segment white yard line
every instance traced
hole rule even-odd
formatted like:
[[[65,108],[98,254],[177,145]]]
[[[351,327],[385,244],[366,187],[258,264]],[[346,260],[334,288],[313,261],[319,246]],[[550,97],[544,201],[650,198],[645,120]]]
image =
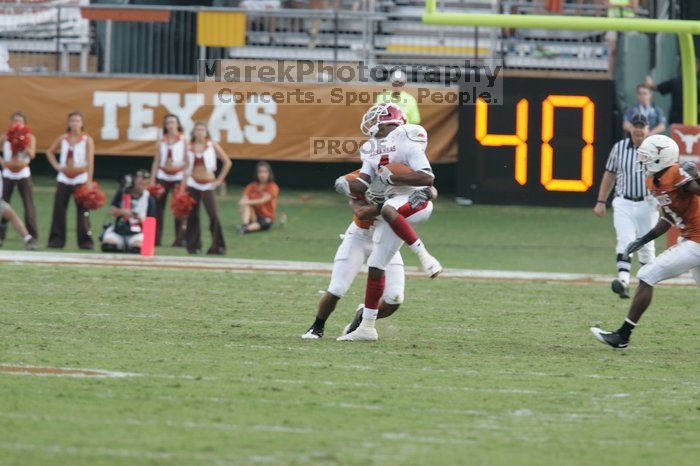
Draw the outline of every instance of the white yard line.
[[[190,452],[160,451],[152,451],[136,449],[93,447],[75,447],[46,444],[34,444],[19,442],[0,442],[0,450],[36,453],[53,456],[57,455],[85,457],[103,457],[145,459],[154,460],[158,465],[163,461],[175,460],[179,463],[183,460],[202,462],[218,466],[229,466],[237,463],[242,459],[238,457],[228,458],[214,454],[206,454]],[[265,463],[270,462],[279,463],[279,459],[273,455],[265,457],[258,455],[246,457],[247,461],[241,464],[252,463]],[[299,456],[299,462],[308,463],[305,456]]]
[[[328,274],[332,271],[332,263],[295,261],[194,257],[160,256],[147,258],[135,255],[113,254],[87,254],[51,252],[5,251],[0,251],[0,263],[82,266],[133,267],[142,268],[161,269],[212,270],[242,272],[274,272]],[[448,278],[517,281],[545,281],[585,283],[608,283],[612,277],[607,275],[494,270],[452,269],[443,270],[441,277]],[[687,277],[679,277],[665,282],[665,284],[685,286],[695,286],[694,279]],[[423,272],[414,267],[406,267],[407,276],[425,277]]]
[[[99,369],[72,368],[37,366],[20,364],[12,364],[0,363],[0,373],[14,375],[25,375],[42,376],[59,377],[82,378],[94,377],[95,378],[119,378],[140,376],[140,374],[134,373],[111,371]]]

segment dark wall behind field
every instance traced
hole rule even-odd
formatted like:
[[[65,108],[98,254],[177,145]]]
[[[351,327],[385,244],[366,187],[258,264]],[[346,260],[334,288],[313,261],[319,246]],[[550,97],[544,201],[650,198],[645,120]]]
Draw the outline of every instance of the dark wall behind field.
[[[357,169],[358,163],[311,163],[289,162],[270,162],[275,174],[276,180],[281,187],[300,189],[333,189],[333,181],[339,176]],[[96,181],[105,180],[117,180],[119,176],[125,173],[132,173],[138,169],[150,169],[153,157],[135,157],[97,156],[95,166],[95,177]],[[454,193],[456,186],[456,163],[452,164],[437,164],[433,166],[436,177],[436,187],[442,193]],[[227,178],[228,184],[244,185],[251,181],[255,170],[256,161],[246,160],[233,160],[233,167]],[[53,176],[55,173],[43,154],[39,154],[32,164],[33,174]]]

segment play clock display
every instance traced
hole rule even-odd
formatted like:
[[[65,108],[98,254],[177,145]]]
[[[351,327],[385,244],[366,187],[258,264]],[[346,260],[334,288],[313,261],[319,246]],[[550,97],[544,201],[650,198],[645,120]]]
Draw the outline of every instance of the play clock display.
[[[458,179],[458,195],[477,204],[587,205],[596,200],[596,187],[612,144],[613,106],[613,86],[611,81],[538,78],[506,78],[503,82],[503,101],[491,105],[479,100],[475,105],[461,106],[460,113]]]

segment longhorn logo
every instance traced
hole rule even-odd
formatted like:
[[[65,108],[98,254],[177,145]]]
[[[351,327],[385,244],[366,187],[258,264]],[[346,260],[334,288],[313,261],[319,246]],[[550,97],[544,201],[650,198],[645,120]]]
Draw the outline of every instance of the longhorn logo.
[[[697,143],[700,138],[700,133],[692,135],[685,134],[677,129],[673,130],[680,138],[683,142],[685,146],[685,154],[693,154],[693,146]]]

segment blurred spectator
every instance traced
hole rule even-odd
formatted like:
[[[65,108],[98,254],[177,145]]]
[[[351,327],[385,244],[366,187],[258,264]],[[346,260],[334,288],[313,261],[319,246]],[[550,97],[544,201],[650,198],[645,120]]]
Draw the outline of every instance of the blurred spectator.
[[[243,196],[239,202],[239,207],[242,223],[237,229],[240,234],[245,234],[258,231],[269,230],[275,220],[276,203],[280,190],[279,186],[274,182],[274,175],[270,165],[266,162],[262,161],[257,164],[255,180],[246,186],[243,193]]]
[[[634,18],[636,9],[638,8],[638,0],[607,0],[608,13],[608,17],[615,18]],[[608,31],[606,35],[609,51],[609,70],[614,72],[616,61],[616,52],[619,33],[615,31]]]
[[[601,16],[602,12],[605,11],[607,4],[606,0],[577,0],[578,7],[575,13],[578,16]],[[583,5],[589,5],[592,7],[586,8],[582,8]]]
[[[124,176],[110,206],[109,214],[115,221],[106,228],[102,236],[102,251],[109,252],[119,252],[140,253],[143,240],[142,223],[146,217],[155,217],[157,213],[156,202],[146,189],[150,175],[144,170],[138,170],[134,176],[128,175]]]
[[[252,11],[260,12],[264,11],[277,10],[281,8],[281,0],[244,0],[240,3],[240,7]],[[254,15],[251,15],[251,29],[263,31],[265,30],[265,20],[262,13]],[[274,34],[276,30],[276,24],[275,17],[271,15],[267,15],[267,31],[269,34],[269,40],[270,44],[274,43]]]
[[[0,44],[0,72],[12,72],[14,71],[9,62],[10,58],[10,54],[8,49],[5,44]]]
[[[309,48],[314,48],[317,44],[317,37],[320,31],[322,20],[318,18],[312,18],[310,23],[309,30],[310,39],[309,40]],[[309,0],[307,8],[315,10],[324,10],[328,8],[328,0]]]
[[[668,120],[669,124],[679,123],[683,123],[683,89],[681,75],[655,85],[650,76],[647,76],[645,84],[651,89],[656,90],[663,95],[670,94],[671,98],[671,103]],[[696,62],[696,71],[697,79],[700,80],[700,62]],[[698,98],[698,104],[700,104],[700,86],[698,86],[697,96]]]
[[[406,115],[408,124],[421,124],[421,119],[419,109],[416,99],[409,93],[402,90],[406,83],[406,74],[400,70],[395,70],[392,74],[390,80],[392,87],[392,91],[387,91],[381,94],[377,98],[376,103],[395,103],[403,110]]]
[[[545,0],[545,9],[551,13],[560,14],[562,13],[563,1],[564,0]]]
[[[288,28],[289,32],[301,32],[303,23],[302,19],[296,17],[292,17],[287,20],[288,22]],[[288,9],[305,9],[306,5],[305,1],[301,0],[285,0],[283,3],[283,8]]]
[[[639,0],[607,0],[608,12],[608,17],[623,18],[632,18],[636,16],[636,11],[639,6]]]
[[[623,123],[623,130],[627,132],[631,132],[633,126],[631,122],[632,118],[635,114],[640,114],[646,117],[650,128],[649,135],[661,134],[667,129],[667,121],[662,109],[652,103],[652,98],[653,92],[649,87],[644,84],[638,84],[636,92],[637,100],[637,104],[628,108],[624,116]]]

